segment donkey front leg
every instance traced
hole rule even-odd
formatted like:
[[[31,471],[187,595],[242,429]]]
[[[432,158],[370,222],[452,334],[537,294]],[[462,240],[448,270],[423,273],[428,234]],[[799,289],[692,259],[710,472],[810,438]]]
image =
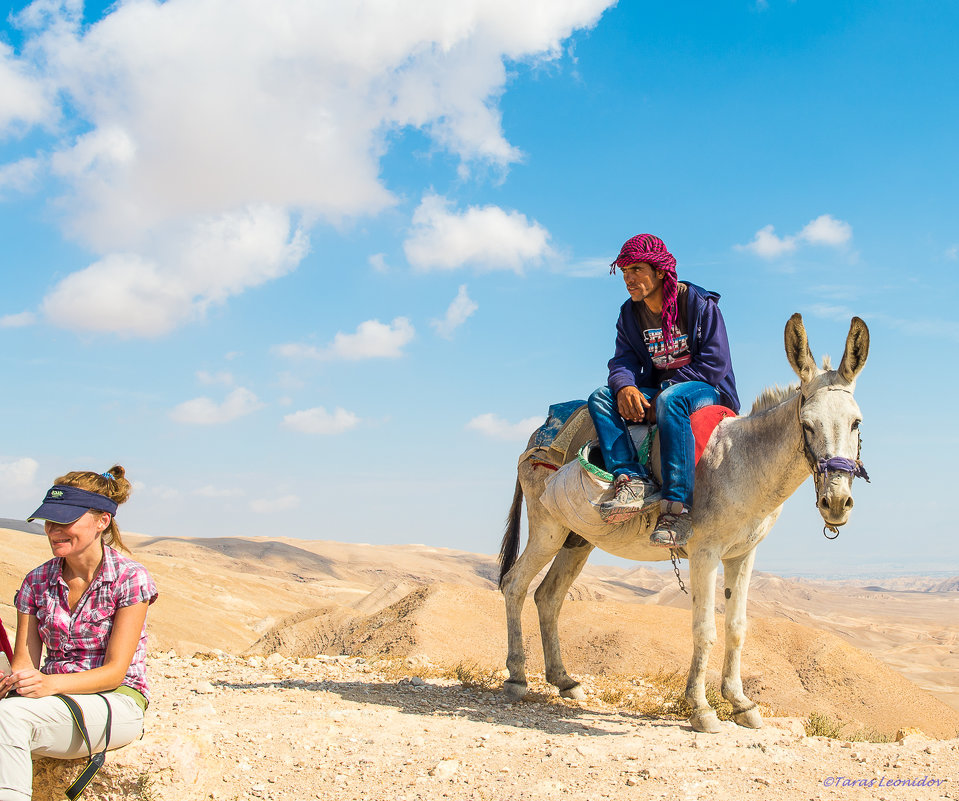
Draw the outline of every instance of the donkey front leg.
[[[710,552],[698,551],[690,555],[690,580],[692,597],[693,639],[693,656],[686,687],[685,697],[692,710],[689,721],[694,730],[709,733],[718,733],[721,729],[715,710],[709,705],[705,691],[705,680],[708,657],[716,639],[714,599],[719,557]]]
[[[721,690],[722,696],[733,705],[733,721],[742,726],[752,728],[762,728],[762,719],[756,704],[744,695],[741,678],[741,654],[747,628],[746,612],[748,589],[755,556],[755,547],[743,556],[735,559],[724,560],[724,577],[727,601],[725,608],[725,654]]]
[[[521,699],[527,692],[527,680],[525,672],[525,655],[523,643],[521,615],[528,589],[532,580],[560,549],[568,533],[562,526],[550,522],[536,525],[530,520],[529,540],[525,549],[504,578],[503,591],[505,598],[508,633],[508,645],[507,668],[510,674],[502,689],[510,699]]]
[[[561,608],[568,590],[582,570],[594,546],[577,534],[570,534],[534,595],[538,611],[547,681],[558,688],[562,697],[578,700],[584,699],[585,694],[579,682],[568,675],[563,664],[558,631],[558,621]]]

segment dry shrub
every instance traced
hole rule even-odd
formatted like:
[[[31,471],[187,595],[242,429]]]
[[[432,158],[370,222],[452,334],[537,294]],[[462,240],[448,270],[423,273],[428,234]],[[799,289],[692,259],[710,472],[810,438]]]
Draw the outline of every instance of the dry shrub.
[[[134,798],[137,801],[158,801],[157,791],[154,778],[150,773],[142,773],[137,777]]]
[[[810,737],[819,736],[851,742],[864,742],[887,743],[896,741],[893,736],[876,730],[863,728],[853,729],[851,724],[818,712],[812,712],[805,722],[806,735]]]
[[[635,712],[648,717],[687,718],[693,711],[685,699],[685,691],[688,673],[677,671],[660,671],[654,674],[632,677],[609,675],[594,678],[597,699],[609,705]],[[733,708],[714,687],[706,686],[707,699],[722,720],[732,719]]]
[[[446,677],[456,680],[464,687],[489,692],[499,688],[502,683],[497,671],[483,667],[475,662],[459,662],[445,673]]]
[[[371,664],[371,668],[388,681],[397,681],[401,679],[414,677],[427,678],[447,678],[448,670],[431,663],[409,658],[403,659],[390,658],[377,660]]]

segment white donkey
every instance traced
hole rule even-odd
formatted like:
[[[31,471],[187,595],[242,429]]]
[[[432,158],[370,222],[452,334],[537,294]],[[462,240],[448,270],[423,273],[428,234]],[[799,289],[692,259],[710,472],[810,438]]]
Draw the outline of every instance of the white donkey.
[[[819,369],[811,355],[801,316],[795,313],[784,328],[787,359],[800,378],[799,388],[765,391],[749,415],[723,420],[714,432],[696,468],[692,536],[686,547],[690,570],[694,648],[685,695],[692,711],[689,721],[696,731],[719,732],[719,721],[704,692],[707,659],[717,637],[713,603],[719,560],[723,561],[725,586],[725,649],[721,693],[732,704],[735,722],[743,726],[761,728],[762,720],[755,703],[744,695],[740,672],[741,651],[745,637],[747,594],[756,548],[773,526],[785,501],[812,472],[815,481],[817,506],[827,527],[833,530],[846,523],[853,504],[851,492],[854,475],[866,476],[859,459],[861,413],[853,395],[856,378],[867,360],[869,341],[867,325],[857,317],[852,320],[839,370]],[[634,561],[661,561],[669,558],[669,551],[649,545],[648,537],[656,516],[643,513],[602,535],[571,531],[571,527],[551,514],[539,501],[551,472],[526,460],[519,465],[517,484],[500,555],[500,587],[506,599],[509,677],[503,689],[512,698],[522,697],[527,690],[521,622],[521,612],[531,580],[552,560],[552,564],[534,596],[538,611],[547,678],[567,698],[583,698],[582,687],[566,671],[559,651],[558,618],[567,590],[581,571],[594,547]],[[517,559],[521,503],[526,495],[530,538],[522,554]]]

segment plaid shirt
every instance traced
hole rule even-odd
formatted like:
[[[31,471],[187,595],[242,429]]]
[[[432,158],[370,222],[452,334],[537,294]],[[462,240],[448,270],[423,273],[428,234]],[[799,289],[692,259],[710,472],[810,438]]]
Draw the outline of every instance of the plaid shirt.
[[[26,577],[15,597],[15,604],[19,612],[37,617],[40,638],[46,647],[46,659],[40,671],[49,674],[75,673],[103,666],[116,609],[145,601],[152,604],[157,596],[157,589],[146,568],[105,545],[102,564],[92,583],[71,612],[68,602],[69,589],[61,574],[62,558],[56,557],[30,572]],[[122,683],[149,697],[145,671],[146,648],[146,627],[145,622],[136,651]]]

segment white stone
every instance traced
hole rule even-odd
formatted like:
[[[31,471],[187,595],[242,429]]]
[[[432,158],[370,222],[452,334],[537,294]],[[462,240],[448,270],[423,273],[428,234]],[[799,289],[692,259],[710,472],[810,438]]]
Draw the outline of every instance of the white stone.
[[[430,775],[436,778],[443,779],[449,779],[459,770],[459,760],[445,759],[439,761],[435,767],[430,771]]]

